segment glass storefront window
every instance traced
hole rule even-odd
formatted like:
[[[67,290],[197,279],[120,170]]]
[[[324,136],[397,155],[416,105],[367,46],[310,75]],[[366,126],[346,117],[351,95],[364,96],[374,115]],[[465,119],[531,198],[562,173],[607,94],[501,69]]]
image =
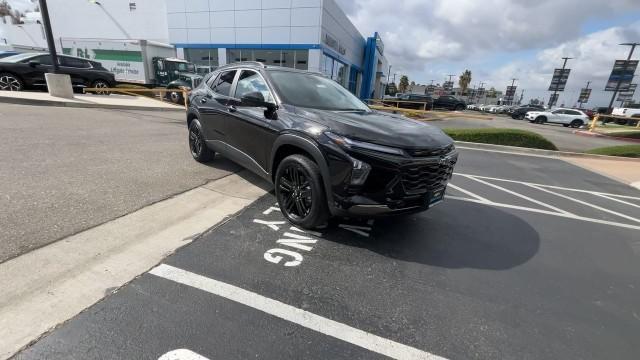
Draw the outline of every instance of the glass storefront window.
[[[308,50],[280,50],[258,49],[227,49],[227,59],[229,63],[244,61],[256,61],[261,62],[267,65],[288,67],[306,70],[308,69]]]
[[[308,54],[309,54],[308,50],[296,50],[295,53],[295,68],[297,69],[308,70]]]
[[[184,48],[185,59],[194,64],[198,73],[205,74],[210,72],[219,66],[218,59],[218,49],[194,49]]]

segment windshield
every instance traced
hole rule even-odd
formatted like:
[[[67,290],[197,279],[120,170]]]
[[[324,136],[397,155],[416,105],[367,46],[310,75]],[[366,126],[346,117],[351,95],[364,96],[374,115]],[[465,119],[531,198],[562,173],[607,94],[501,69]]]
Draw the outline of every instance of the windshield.
[[[339,111],[371,111],[368,107],[355,96],[335,81],[315,74],[294,72],[290,71],[271,70],[270,75],[279,94],[285,103],[296,106],[309,108]]]
[[[20,54],[7,57],[0,59],[0,62],[9,62],[16,63],[42,54],[24,53],[26,54]]]

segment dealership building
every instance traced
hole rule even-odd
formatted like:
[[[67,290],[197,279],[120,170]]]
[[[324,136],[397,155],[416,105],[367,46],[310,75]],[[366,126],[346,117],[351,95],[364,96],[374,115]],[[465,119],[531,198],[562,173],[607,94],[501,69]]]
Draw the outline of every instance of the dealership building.
[[[364,38],[334,0],[173,0],[166,3],[169,42],[178,48],[178,56],[202,66],[214,67],[238,61],[259,61],[266,64],[320,72],[333,79],[361,98],[380,98],[384,94],[388,64],[384,56],[384,44],[377,33]]]

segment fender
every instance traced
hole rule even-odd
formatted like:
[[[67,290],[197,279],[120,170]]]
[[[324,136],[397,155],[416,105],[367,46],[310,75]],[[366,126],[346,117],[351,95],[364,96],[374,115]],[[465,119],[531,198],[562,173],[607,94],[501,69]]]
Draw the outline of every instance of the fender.
[[[275,170],[273,167],[278,149],[282,146],[287,145],[292,145],[301,148],[311,155],[318,166],[320,170],[330,211],[334,214],[333,195],[331,188],[329,168],[321,151],[316,141],[305,135],[300,133],[286,133],[279,136],[274,143],[272,150],[270,163],[269,164],[269,173],[273,176],[275,176]]]

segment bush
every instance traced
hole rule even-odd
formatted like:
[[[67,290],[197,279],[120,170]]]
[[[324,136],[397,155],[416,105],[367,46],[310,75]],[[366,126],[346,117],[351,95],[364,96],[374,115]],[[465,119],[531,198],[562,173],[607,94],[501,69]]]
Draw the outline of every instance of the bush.
[[[593,154],[613,156],[620,156],[625,157],[640,158],[640,145],[623,145],[625,146],[620,146],[606,147],[598,148],[587,151],[587,153]]]
[[[515,129],[493,128],[456,129],[451,128],[447,129],[442,130],[455,140],[461,141],[490,144],[511,146],[540,149],[549,150],[558,150],[554,144],[545,138],[533,132]]]
[[[617,137],[629,138],[636,139],[640,139],[640,131],[638,130],[632,130],[628,131],[613,131],[604,133],[605,135]]]

